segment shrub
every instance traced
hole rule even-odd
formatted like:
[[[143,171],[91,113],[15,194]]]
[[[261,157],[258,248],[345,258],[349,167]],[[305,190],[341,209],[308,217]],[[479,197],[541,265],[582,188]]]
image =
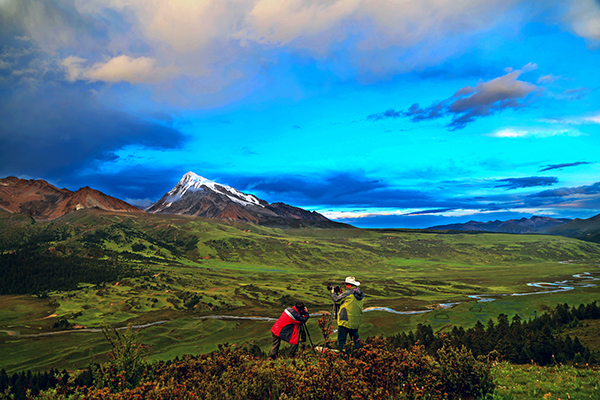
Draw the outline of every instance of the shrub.
[[[136,387],[141,381],[148,370],[148,365],[144,362],[145,352],[142,345],[137,341],[137,335],[130,326],[121,335],[117,329],[105,326],[102,331],[111,346],[111,351],[108,355],[110,361],[102,365],[94,364],[90,368],[94,377],[94,385],[101,387],[107,387],[114,391],[119,391]]]

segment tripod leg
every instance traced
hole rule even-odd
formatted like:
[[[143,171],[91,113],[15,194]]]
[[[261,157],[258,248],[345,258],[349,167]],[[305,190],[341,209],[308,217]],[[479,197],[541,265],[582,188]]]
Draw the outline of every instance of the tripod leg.
[[[310,334],[306,325],[301,325],[303,328],[308,338],[312,349],[316,352],[316,350],[311,338]]]

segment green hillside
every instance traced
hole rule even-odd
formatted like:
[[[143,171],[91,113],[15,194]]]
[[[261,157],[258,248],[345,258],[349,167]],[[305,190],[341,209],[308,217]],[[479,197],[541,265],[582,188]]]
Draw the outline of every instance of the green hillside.
[[[595,242],[600,242],[600,214],[588,219],[576,219],[568,223],[553,228],[548,230],[548,233],[556,235],[560,235],[570,237],[574,237],[583,240]]]
[[[549,292],[552,286],[532,287],[527,283],[571,281],[590,283],[600,261],[600,244],[558,236],[427,232],[415,230],[315,229],[280,230],[248,224],[172,215],[130,215],[84,209],[50,222],[36,222],[24,217],[0,212],[0,263],[4,279],[0,289],[0,349],[3,355],[0,367],[12,371],[60,366],[78,367],[107,352],[102,334],[91,331],[107,324],[114,326],[158,323],[141,331],[142,340],[149,347],[150,359],[167,359],[180,355],[215,350],[218,343],[254,340],[264,349],[269,345],[271,320],[214,319],[221,316],[278,318],[282,308],[301,298],[313,313],[329,311],[331,307],[325,287],[351,274],[361,281],[367,296],[366,307],[387,307],[396,312],[422,312],[413,315],[378,311],[366,312],[361,335],[393,334],[415,328],[420,323],[432,325],[437,331],[486,321],[502,313],[528,318],[559,303],[580,304],[599,294],[598,288],[573,285],[574,290]],[[494,301],[478,302],[469,295],[498,295]],[[30,336],[65,330],[70,332],[44,336]],[[571,277],[586,272],[592,273],[587,279]],[[316,337],[316,321],[308,325]],[[523,295],[537,291],[546,293]]]

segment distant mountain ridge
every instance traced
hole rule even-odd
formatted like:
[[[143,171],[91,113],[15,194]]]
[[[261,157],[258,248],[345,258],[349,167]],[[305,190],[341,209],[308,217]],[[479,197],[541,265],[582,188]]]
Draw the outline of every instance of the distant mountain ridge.
[[[555,235],[577,238],[583,240],[596,242],[600,243],[600,214],[587,219],[575,219],[565,224],[548,229],[547,233]]]
[[[241,221],[268,226],[295,227],[307,226],[330,228],[349,228],[349,225],[335,222],[316,212],[309,211],[282,203],[269,203],[253,195],[244,193],[232,187],[214,182],[190,171],[183,176],[173,189],[168,192],[157,202],[145,210],[150,213],[157,213],[187,215],[219,219],[230,221]]]
[[[204,178],[192,172],[188,172],[171,191],[167,192],[162,198],[147,209],[148,213],[185,215],[233,221],[241,221],[270,227],[289,228],[354,228],[353,226],[333,221],[318,213],[309,211],[283,203],[269,203],[255,196]],[[27,215],[37,220],[52,220],[74,211],[94,208],[111,212],[136,213],[145,214],[145,211],[118,199],[85,186],[74,192],[65,188],[59,189],[43,180],[29,180],[12,177],[0,178],[0,210],[10,213]],[[472,221],[462,224],[453,224],[433,226],[426,229],[512,233],[537,233],[571,237],[600,243],[600,214],[588,219],[560,219],[536,216],[512,220],[480,222]]]
[[[552,228],[571,222],[573,220],[561,218],[559,219],[549,217],[533,216],[529,218],[513,219],[505,221],[498,220],[485,222],[474,221],[470,221],[466,223],[458,224],[439,225],[427,228],[433,230],[454,230],[479,231],[505,233],[547,233]]]
[[[14,177],[0,178],[0,209],[13,213],[22,213],[39,220],[49,220],[57,218],[73,211],[89,208],[97,208],[109,211],[133,213],[143,213],[144,211],[125,202],[88,187],[84,187],[74,192],[64,188],[59,189],[43,180],[27,180]]]

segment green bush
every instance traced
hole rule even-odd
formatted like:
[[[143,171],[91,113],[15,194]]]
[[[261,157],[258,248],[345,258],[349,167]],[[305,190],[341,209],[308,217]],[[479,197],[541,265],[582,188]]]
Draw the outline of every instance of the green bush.
[[[145,351],[142,345],[137,339],[137,335],[132,329],[130,325],[124,333],[120,333],[116,329],[105,326],[102,331],[111,346],[111,351],[108,355],[110,361],[101,365],[95,364],[90,367],[94,380],[94,385],[100,387],[106,387],[115,392],[130,389],[137,387],[142,380],[151,370],[148,365],[144,360],[145,356]]]

